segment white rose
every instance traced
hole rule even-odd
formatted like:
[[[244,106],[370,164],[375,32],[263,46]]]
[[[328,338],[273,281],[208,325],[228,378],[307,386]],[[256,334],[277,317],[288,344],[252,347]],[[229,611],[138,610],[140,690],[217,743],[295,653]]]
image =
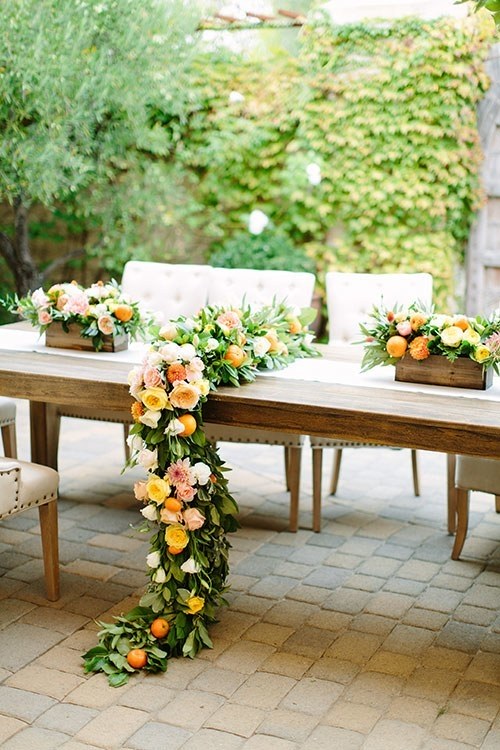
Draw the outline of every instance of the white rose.
[[[177,361],[180,357],[180,349],[179,345],[172,342],[167,342],[159,351],[162,358],[165,362],[170,363]]]
[[[185,428],[182,422],[175,418],[168,423],[164,431],[164,434],[174,436],[179,434],[184,431]]]
[[[208,352],[215,351],[217,348],[219,344],[218,340],[212,337],[207,340],[205,347],[205,351]]]
[[[196,349],[191,343],[187,343],[180,346],[180,356],[184,362],[191,362],[196,356]]]
[[[157,521],[157,509],[152,505],[148,505],[141,509],[140,511],[144,518],[145,518],[150,521]]]
[[[148,353],[145,359],[148,366],[154,367],[158,366],[163,360],[161,353],[153,350]]]
[[[146,560],[148,567],[153,568],[157,568],[160,566],[161,558],[159,551],[153,551],[147,555]]]
[[[166,581],[166,574],[165,570],[161,567],[159,567],[153,575],[153,580],[157,583],[165,583]]]
[[[463,331],[459,327],[451,325],[445,328],[440,332],[440,336],[442,343],[446,346],[454,347],[458,347],[461,342],[463,338]]]
[[[147,426],[151,428],[156,428],[159,420],[161,416],[161,411],[156,411],[148,410],[139,417],[139,421]]]
[[[193,574],[198,573],[200,569],[200,565],[192,558],[187,559],[180,567],[182,571],[186,573]]]
[[[479,333],[471,328],[467,328],[463,333],[463,340],[471,344],[475,345],[479,343],[481,338]]]
[[[139,435],[135,434],[129,434],[126,441],[129,448],[133,451],[138,451],[142,449],[143,445],[143,440]]]
[[[197,482],[201,485],[205,485],[209,480],[211,474],[211,470],[209,466],[202,462],[198,462],[192,466],[192,471]]]
[[[157,449],[151,450],[145,448],[140,451],[137,460],[142,467],[147,470],[155,470],[158,466],[158,462]]]
[[[49,302],[49,299],[42,288],[40,287],[32,293],[31,298],[36,308],[38,308],[47,306]]]
[[[159,332],[159,336],[166,340],[173,341],[176,337],[178,333],[177,327],[173,322],[169,321],[164,325],[161,328]]]
[[[271,345],[269,341],[266,337],[259,337],[254,340],[253,347],[255,356],[260,357],[266,354],[269,350]]]

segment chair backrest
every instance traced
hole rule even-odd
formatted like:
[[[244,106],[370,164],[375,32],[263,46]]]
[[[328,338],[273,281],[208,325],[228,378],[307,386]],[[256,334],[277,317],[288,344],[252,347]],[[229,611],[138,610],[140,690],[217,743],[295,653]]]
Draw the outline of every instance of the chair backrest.
[[[156,313],[161,313],[163,320],[174,319],[181,315],[190,316],[196,314],[207,302],[210,269],[209,265],[183,264],[174,264],[154,262],[130,261],[125,264],[122,279],[122,288],[125,294],[140,302],[144,308]]]
[[[360,339],[359,324],[366,321],[374,305],[383,304],[390,308],[399,302],[402,307],[418,301],[429,307],[432,301],[432,276],[427,273],[418,273],[406,274],[402,273],[384,274],[328,272],[326,276],[326,293],[328,313],[330,343],[355,341]]]
[[[457,456],[455,485],[463,489],[480,491],[496,495],[500,495],[500,460],[473,456],[468,456],[463,455]]]
[[[291,306],[302,307],[310,307],[315,285],[315,275],[311,273],[301,272],[270,270],[242,269],[211,268],[208,298],[209,304],[222,305],[241,305],[243,298],[252,308],[270,304],[275,298],[278,303],[284,300]]]

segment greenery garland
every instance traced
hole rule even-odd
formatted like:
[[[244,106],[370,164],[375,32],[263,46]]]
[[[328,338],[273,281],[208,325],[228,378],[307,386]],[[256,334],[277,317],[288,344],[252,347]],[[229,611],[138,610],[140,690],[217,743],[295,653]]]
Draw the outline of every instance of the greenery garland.
[[[137,668],[152,672],[166,671],[169,657],[181,655],[192,657],[203,647],[211,647],[207,626],[216,620],[216,610],[225,600],[229,545],[227,533],[237,529],[237,506],[229,491],[225,468],[216,450],[206,439],[203,428],[202,408],[212,390],[220,384],[237,385],[254,380],[258,369],[282,368],[299,357],[318,356],[308,326],[316,314],[312,309],[294,310],[281,302],[256,310],[246,305],[240,309],[208,306],[192,319],[182,317],[164,326],[157,340],[153,342],[142,364],[131,371],[129,379],[134,424],[130,431],[131,465],[140,464],[147,472],[147,480],[135,483],[134,489],[144,519],[139,530],[152,533],[147,561],[150,582],[137,608],[107,624],[100,623],[99,644],[84,655],[86,672],[106,672],[111,686],[122,686]]]

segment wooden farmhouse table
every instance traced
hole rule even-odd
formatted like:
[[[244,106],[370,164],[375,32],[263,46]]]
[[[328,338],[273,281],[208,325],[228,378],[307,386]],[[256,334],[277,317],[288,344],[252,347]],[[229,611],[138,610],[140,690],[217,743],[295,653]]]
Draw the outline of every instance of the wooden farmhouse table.
[[[286,432],[436,451],[451,454],[462,453],[500,459],[500,401],[488,400],[488,395],[478,392],[477,397],[460,397],[457,390],[426,386],[423,391],[413,392],[390,387],[363,386],[361,376],[350,384],[278,377],[258,377],[257,381],[240,387],[222,387],[210,396],[204,408],[204,418],[210,422],[243,427],[281,430]],[[117,361],[107,354],[89,358],[53,351],[28,351],[2,347],[0,338],[0,395],[30,400],[32,461],[50,465],[51,407],[58,405],[93,408],[116,413],[127,411],[131,403],[126,377],[132,366],[129,362]],[[353,358],[353,352],[344,348],[319,346],[325,358],[335,362]],[[312,374],[316,363],[322,360],[310,360]]]

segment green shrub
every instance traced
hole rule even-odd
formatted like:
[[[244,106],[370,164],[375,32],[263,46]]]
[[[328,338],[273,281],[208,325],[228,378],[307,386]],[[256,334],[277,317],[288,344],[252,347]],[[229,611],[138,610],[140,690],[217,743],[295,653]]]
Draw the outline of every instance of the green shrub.
[[[239,232],[215,250],[210,256],[209,260],[211,265],[219,267],[301,271],[315,273],[316,269],[315,263],[302,249],[295,247],[286,235],[269,230],[264,230],[261,234],[255,235],[248,232]]]

